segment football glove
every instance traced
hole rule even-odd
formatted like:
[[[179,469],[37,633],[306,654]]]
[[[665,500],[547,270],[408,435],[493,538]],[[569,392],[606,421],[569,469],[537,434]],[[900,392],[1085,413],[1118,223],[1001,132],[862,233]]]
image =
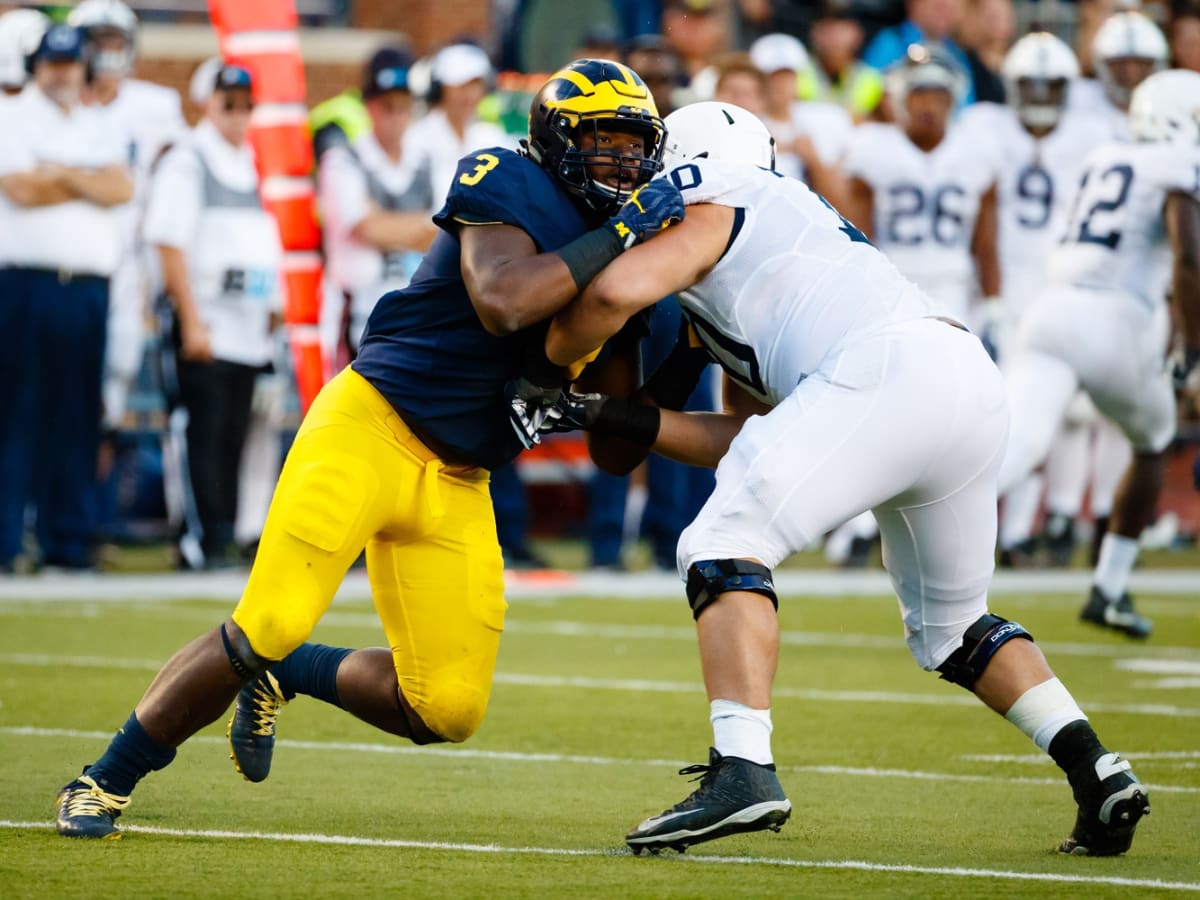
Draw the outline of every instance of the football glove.
[[[548,416],[558,417],[557,406],[563,393],[562,386],[550,387],[538,384],[523,376],[509,381],[505,386],[505,396],[508,402],[508,417],[514,432],[525,449],[531,449],[539,443]]]
[[[595,393],[581,394],[565,390],[552,410],[543,419],[540,425],[541,434],[580,430],[622,438],[644,447],[651,447],[657,439],[661,421],[661,411],[656,407],[629,398],[615,397]]]
[[[614,232],[624,248],[628,249],[681,221],[685,214],[685,205],[680,191],[669,178],[656,178],[637,189],[614,216],[605,225]]]

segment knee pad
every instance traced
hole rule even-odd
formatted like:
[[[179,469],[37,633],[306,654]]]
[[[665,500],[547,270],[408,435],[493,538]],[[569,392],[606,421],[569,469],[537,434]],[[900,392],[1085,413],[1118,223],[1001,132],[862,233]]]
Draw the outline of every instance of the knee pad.
[[[763,595],[770,599],[774,608],[778,610],[778,600],[774,589],[771,570],[763,565],[739,559],[701,560],[691,565],[687,572],[686,594],[695,619],[699,618],[700,613],[723,593],[733,591],[746,591]]]
[[[965,630],[962,645],[949,656],[937,669],[941,679],[950,681],[972,691],[977,680],[981,676],[997,650],[1004,644],[1015,638],[1022,638],[1033,642],[1033,637],[1020,624],[991,614],[985,614]]]
[[[444,685],[432,690],[423,702],[412,704],[412,710],[432,735],[413,736],[414,743],[435,743],[441,741],[460,743],[470,737],[481,725],[487,709],[488,694],[473,686],[459,683]]]
[[[232,635],[227,631],[226,623],[222,623],[220,630],[223,647],[228,656],[231,667],[235,674],[245,680],[249,680],[261,674],[276,661],[265,658],[255,653],[247,637],[239,626]]]

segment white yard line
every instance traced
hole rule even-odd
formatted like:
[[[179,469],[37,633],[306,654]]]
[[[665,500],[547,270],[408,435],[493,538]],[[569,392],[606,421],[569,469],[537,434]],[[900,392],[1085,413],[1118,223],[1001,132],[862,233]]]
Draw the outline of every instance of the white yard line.
[[[281,738],[276,744],[281,749],[344,753],[353,752],[383,755],[422,756],[540,764],[553,763],[595,766],[633,766],[678,769],[691,763],[683,760],[623,758],[553,753],[532,753],[478,749],[469,747],[425,746],[357,742],[305,741]],[[780,764],[779,769],[785,772],[946,782],[1002,783],[1008,784],[1065,786],[1063,777],[1015,777],[870,767],[854,767],[839,765],[796,765]],[[0,726],[0,736],[43,738],[61,738],[106,741],[112,738],[112,732],[44,728],[29,726]],[[1200,794],[1200,787],[1148,784],[1149,789],[1166,793]],[[227,746],[226,738],[202,735],[192,737],[189,742]],[[1014,757],[1014,761],[1025,762],[1024,758]],[[1134,759],[1146,757],[1128,754]],[[964,755],[963,759],[977,760]]]
[[[972,868],[885,864],[858,860],[810,860],[764,857],[734,857],[687,854],[656,862],[647,859],[644,864],[688,864],[783,867],[788,868],[842,870],[1042,882],[1046,883],[1100,885],[1194,892],[1200,892],[1200,883],[1085,875]],[[617,858],[630,855],[625,851],[598,848],[510,847],[498,845],[374,838],[330,834],[258,832],[200,829],[179,829],[130,825],[122,828],[126,833],[176,837],[201,838],[422,850],[495,855]],[[0,829],[43,830],[52,827],[49,823],[0,820]]]
[[[135,596],[151,596],[162,599],[213,598],[238,599],[246,582],[246,571],[203,573],[172,573],[141,575],[44,575],[29,577],[0,577],[0,599],[79,600],[120,600]],[[682,601],[682,584],[673,572],[643,572],[624,574],[581,572],[507,572],[506,593],[512,598],[557,596],[604,597]],[[787,569],[775,572],[774,582],[781,595],[819,597],[893,595],[887,574],[879,570],[856,572]],[[1033,570],[1026,572],[997,572],[990,591],[995,594],[1065,593],[1078,595],[1082,604],[1090,585],[1091,573],[1084,570],[1061,571]],[[1132,574],[1130,590],[1136,594],[1200,596],[1200,571],[1190,569],[1138,571]],[[351,570],[337,594],[340,599],[369,599],[370,589],[364,570]]]
[[[621,679],[497,672],[494,677],[494,683],[530,687],[575,690],[607,690],[632,693],[704,693],[700,682],[683,682],[642,679]],[[852,703],[879,703],[965,707],[978,708],[978,701],[965,693],[950,691],[946,690],[930,693],[883,691],[844,691],[777,687],[772,691],[775,699],[798,699],[819,702]],[[61,656],[45,654],[0,653],[0,663],[39,667],[134,669],[155,672],[161,668],[164,661],[86,656]],[[1160,704],[1109,704],[1084,701],[1084,707],[1093,712],[1169,717],[1200,718],[1200,708]]]

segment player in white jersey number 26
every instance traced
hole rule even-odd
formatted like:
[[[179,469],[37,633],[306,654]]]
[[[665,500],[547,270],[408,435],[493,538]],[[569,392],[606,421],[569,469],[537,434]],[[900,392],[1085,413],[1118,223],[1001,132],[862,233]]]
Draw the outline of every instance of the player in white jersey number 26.
[[[717,466],[715,492],[678,542],[678,565],[696,624],[714,735],[708,763],[683,770],[701,776],[699,788],[675,806],[638,824],[625,838],[633,851],[679,848],[738,832],[778,828],[792,814],[771,756],[770,696],[780,645],[772,567],[828,529],[870,508],[882,529],[884,560],[900,603],[908,646],[918,664],[969,690],[1026,734],[1066,772],[1079,808],[1074,830],[1060,845],[1062,852],[1112,856],[1129,849],[1137,821],[1149,810],[1147,791],[1120,757],[1106,749],[1025,628],[989,612],[987,601],[996,533],[996,480],[1007,437],[1008,415],[1004,382],[979,340],[956,323],[931,315],[932,303],[844,218],[801,182],[774,173],[770,135],[748,111],[726,104],[700,102],[668,116],[670,170],[643,188],[645,204],[676,189],[687,203],[685,220],[610,264],[552,323],[534,371],[580,358],[618,330],[632,313],[676,291],[702,347],[726,371],[731,414],[680,414],[676,369],[659,370],[632,399],[563,393],[542,428],[584,427],[594,440],[623,439],[687,463]]]

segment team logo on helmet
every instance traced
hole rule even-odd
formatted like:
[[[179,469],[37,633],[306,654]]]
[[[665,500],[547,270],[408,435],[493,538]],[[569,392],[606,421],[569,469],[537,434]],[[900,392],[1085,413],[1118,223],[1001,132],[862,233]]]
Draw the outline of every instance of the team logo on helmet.
[[[637,187],[647,182],[661,169],[666,130],[649,90],[639,76],[623,64],[605,60],[584,59],[573,62],[551,76],[530,102],[528,155],[573,194],[601,214],[612,215]],[[637,156],[595,149],[596,141],[585,141],[585,134],[596,138],[603,130],[637,135],[644,141],[643,155]],[[601,167],[611,178],[601,181],[596,174]]]

